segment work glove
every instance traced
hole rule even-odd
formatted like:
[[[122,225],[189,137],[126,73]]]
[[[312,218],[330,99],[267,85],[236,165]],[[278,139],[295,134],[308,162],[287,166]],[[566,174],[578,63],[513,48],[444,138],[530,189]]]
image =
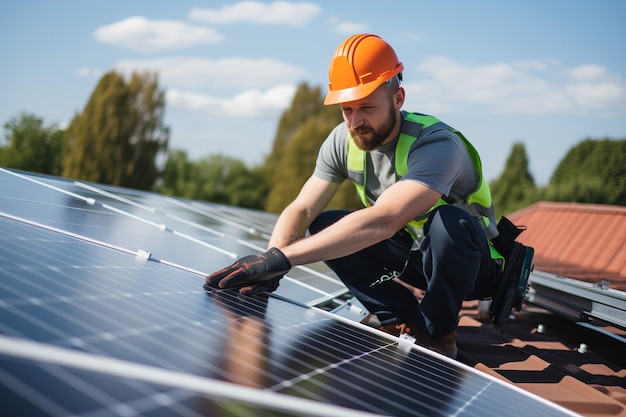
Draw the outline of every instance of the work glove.
[[[213,273],[206,277],[206,284],[214,288],[227,289],[237,289],[241,294],[252,295],[262,291],[266,291],[271,292],[277,289],[281,278],[291,269],[291,263],[279,249],[272,248],[264,253],[242,257],[229,266]]]

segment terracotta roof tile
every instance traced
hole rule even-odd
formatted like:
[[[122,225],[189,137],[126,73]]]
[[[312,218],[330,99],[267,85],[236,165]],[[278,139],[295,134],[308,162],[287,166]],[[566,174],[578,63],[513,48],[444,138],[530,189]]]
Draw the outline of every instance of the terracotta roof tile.
[[[551,401],[571,410],[589,417],[602,416],[615,416],[624,414],[624,405],[618,401],[610,398],[596,390],[590,390],[586,384],[570,376],[565,376],[558,383],[550,384],[541,383],[543,384],[526,383],[518,384],[520,388],[527,390],[536,394],[550,397]]]
[[[475,301],[464,302],[457,332],[457,343],[459,347],[459,360],[479,370],[564,407],[585,417],[626,417],[626,371],[623,358],[619,353],[623,348],[623,344],[613,339],[607,339],[605,334],[584,328],[535,306],[525,304],[520,312],[514,312],[501,329],[495,329],[488,319],[481,318]],[[587,342],[590,349],[583,353],[577,349],[581,341]],[[606,356],[605,352],[612,352],[613,362]],[[538,330],[539,323],[544,326],[543,332]]]
[[[618,206],[576,203],[540,202],[507,216],[515,224],[527,226],[527,230],[519,236],[519,241],[535,248],[535,268],[538,270],[595,283],[605,280],[609,280],[612,288],[626,290],[626,206]]]

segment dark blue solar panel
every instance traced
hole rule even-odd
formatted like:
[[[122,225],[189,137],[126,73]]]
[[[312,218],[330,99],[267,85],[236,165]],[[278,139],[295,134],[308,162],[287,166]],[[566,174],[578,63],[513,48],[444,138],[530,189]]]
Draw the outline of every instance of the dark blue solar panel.
[[[306,415],[339,415],[342,410],[401,416],[495,416],[519,414],[549,416],[568,415],[564,411],[458,363],[416,347],[407,350],[398,346],[397,340],[365,326],[340,319],[327,312],[273,296],[242,297],[233,292],[204,289],[202,273],[138,256],[125,239],[138,238],[140,248],[154,236],[142,224],[128,217],[74,205],[50,204],[64,199],[53,194],[29,209],[17,210],[20,184],[7,181],[2,188],[14,190],[0,199],[0,318],[0,415],[187,415]],[[189,248],[192,264],[216,270],[227,260],[219,254],[206,255]],[[118,248],[64,233],[65,228],[109,240],[114,234]],[[168,245],[183,244],[171,233],[156,246],[169,256]],[[316,413],[314,403],[341,408]],[[36,197],[27,182],[20,185],[30,200]],[[117,361],[109,366],[97,367],[108,360]],[[43,228],[24,219],[47,224]],[[146,202],[154,197],[134,197]],[[280,286],[287,293],[292,285]],[[287,399],[303,401],[292,405]]]

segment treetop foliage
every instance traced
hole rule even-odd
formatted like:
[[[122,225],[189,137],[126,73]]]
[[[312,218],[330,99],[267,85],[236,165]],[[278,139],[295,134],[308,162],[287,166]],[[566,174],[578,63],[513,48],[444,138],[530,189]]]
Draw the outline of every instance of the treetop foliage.
[[[556,169],[552,176],[546,197],[553,201],[567,201],[626,205],[626,139],[619,140],[607,139],[596,140],[586,139],[577,145],[568,152]]]
[[[280,212],[296,197],[300,189],[313,172],[319,149],[322,143],[335,126],[343,120],[338,106],[326,106],[322,103],[324,98],[319,87],[309,88],[307,84],[301,84],[293,98],[291,106],[282,115],[274,142],[272,152],[266,160],[265,168],[269,189],[269,193],[265,209],[271,212]],[[332,202],[331,206],[341,205],[346,208],[355,208],[360,207],[360,203],[353,188],[347,187],[342,187]]]
[[[156,164],[157,155],[167,150],[169,131],[163,124],[165,97],[163,92],[159,90],[157,74],[145,73],[133,73],[128,84],[122,75],[112,71],[103,76],[96,87],[82,113],[75,115],[65,133],[63,145],[63,176],[90,181],[151,190],[159,174]]]
[[[536,201],[537,191],[533,177],[529,171],[527,154],[523,143],[515,143],[509,156],[506,162],[504,170],[499,178],[493,181],[490,185],[493,199],[495,203],[497,214],[512,212]]]
[[[263,209],[267,193],[267,186],[265,182],[262,167],[249,169],[239,160],[221,155],[213,155],[197,161],[189,161],[186,152],[179,150],[170,151],[163,173],[162,182],[156,189],[160,192],[186,198],[255,209]]]
[[[17,117],[13,118],[4,125],[5,133],[4,146],[0,147],[0,165],[5,167],[53,175],[61,175],[61,151],[63,136],[63,131],[54,126],[43,126],[43,119],[28,113],[22,113]]]

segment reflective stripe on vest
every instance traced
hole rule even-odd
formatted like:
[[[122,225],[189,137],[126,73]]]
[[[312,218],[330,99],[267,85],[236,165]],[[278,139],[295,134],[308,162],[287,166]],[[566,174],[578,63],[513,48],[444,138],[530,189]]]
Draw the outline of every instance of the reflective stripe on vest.
[[[497,227],[495,219],[495,211],[489,187],[482,175],[482,164],[478,153],[471,143],[466,139],[460,131],[454,129],[432,116],[415,113],[407,113],[404,118],[403,127],[408,123],[418,124],[417,135],[406,134],[405,129],[400,133],[395,151],[395,170],[397,178],[404,176],[408,171],[408,154],[412,146],[426,128],[439,124],[444,128],[453,132],[461,138],[468,152],[479,177],[479,183],[476,189],[463,200],[467,209],[480,223],[489,239],[498,235]],[[362,202],[366,207],[370,205],[366,195],[366,152],[357,147],[352,137],[348,134],[347,148],[347,166],[350,178],[353,183]],[[407,224],[410,233],[412,228],[419,228],[423,226],[432,210],[437,207],[449,203],[441,198],[425,213]],[[491,246],[492,259],[502,259],[501,255]]]

